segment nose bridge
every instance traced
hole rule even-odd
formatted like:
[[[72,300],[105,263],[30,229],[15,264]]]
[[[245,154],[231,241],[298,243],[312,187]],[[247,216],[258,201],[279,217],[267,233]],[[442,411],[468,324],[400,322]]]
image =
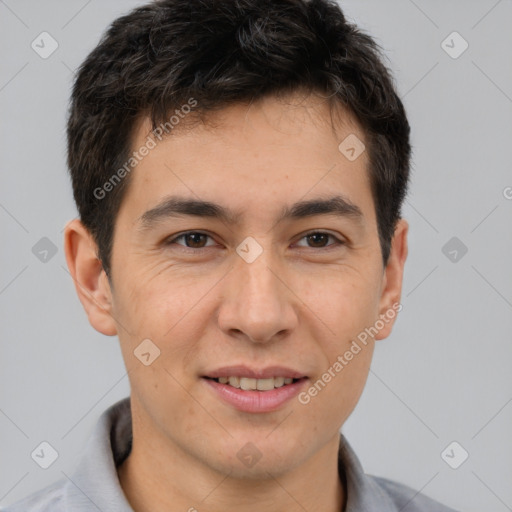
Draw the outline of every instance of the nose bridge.
[[[275,275],[271,270],[271,263],[270,258],[267,258],[262,255],[259,260],[249,264],[243,262],[239,264],[238,275],[241,285],[242,299],[245,295],[248,303],[250,302],[254,306],[260,304],[269,304],[273,301],[279,302],[277,295],[283,292],[278,289]]]
[[[242,333],[253,342],[266,342],[274,338],[277,334],[291,330],[295,326],[296,317],[289,291],[276,276],[276,270],[279,266],[272,252],[268,249],[263,251],[253,260],[244,258],[243,254],[237,259],[231,272],[228,288],[224,301],[220,309],[219,319],[220,327],[231,334],[235,333]],[[242,248],[248,249],[241,244]]]

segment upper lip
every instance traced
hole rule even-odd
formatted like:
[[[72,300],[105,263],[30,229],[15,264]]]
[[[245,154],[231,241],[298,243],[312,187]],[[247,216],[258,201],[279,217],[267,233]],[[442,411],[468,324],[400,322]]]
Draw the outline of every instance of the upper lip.
[[[262,379],[276,377],[280,377],[298,379],[306,377],[303,373],[283,366],[272,366],[260,369],[249,368],[249,367],[242,365],[237,366],[229,366],[216,369],[209,372],[203,376],[212,378],[229,377],[233,376],[249,378]]]

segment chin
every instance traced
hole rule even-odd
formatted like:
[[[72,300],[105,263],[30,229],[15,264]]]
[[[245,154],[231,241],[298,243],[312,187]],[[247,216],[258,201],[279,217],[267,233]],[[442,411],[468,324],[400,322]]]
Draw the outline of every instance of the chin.
[[[222,445],[218,447],[214,456],[216,460],[211,464],[217,470],[234,478],[247,479],[266,479],[286,473],[298,466],[306,455],[302,448],[307,440],[302,441],[299,435],[283,430],[280,434],[268,428],[254,431],[235,434],[231,432],[234,437],[226,436]]]

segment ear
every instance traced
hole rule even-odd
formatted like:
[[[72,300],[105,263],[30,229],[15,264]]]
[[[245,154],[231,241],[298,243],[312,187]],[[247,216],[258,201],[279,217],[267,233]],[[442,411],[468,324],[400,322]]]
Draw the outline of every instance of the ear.
[[[90,323],[100,333],[110,336],[117,334],[115,322],[111,314],[112,310],[112,299],[111,288],[107,276],[97,255],[97,246],[91,234],[78,219],[74,219],[65,226],[64,243],[67,264],[75,285],[78,296],[84,308]]]
[[[383,320],[385,324],[375,337],[375,340],[385,339],[390,334],[397,315],[402,308],[400,302],[401,296],[404,267],[408,252],[407,238],[408,230],[408,224],[406,220],[400,219],[397,223],[391,245],[389,258],[384,273],[380,302],[379,303],[379,318]]]

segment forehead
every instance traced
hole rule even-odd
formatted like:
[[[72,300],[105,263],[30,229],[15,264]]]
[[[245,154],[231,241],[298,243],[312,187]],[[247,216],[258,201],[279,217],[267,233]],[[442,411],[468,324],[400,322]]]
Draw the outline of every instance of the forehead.
[[[237,212],[252,208],[261,213],[270,209],[282,210],[282,205],[315,195],[331,195],[335,192],[342,193],[354,202],[371,203],[370,189],[367,171],[368,158],[365,150],[353,161],[342,151],[345,141],[360,143],[355,149],[359,152],[364,145],[364,133],[349,113],[339,108],[331,109],[323,98],[290,96],[282,99],[271,97],[249,104],[236,104],[207,115],[200,123],[193,112],[174,123],[172,131],[160,141],[139,161],[131,175],[131,180],[123,205],[141,212],[152,207],[168,195],[182,195],[232,206]],[[145,117],[136,127],[132,149],[136,151],[143,146],[152,135],[150,121]],[[362,204],[361,209],[372,209],[372,204]]]

